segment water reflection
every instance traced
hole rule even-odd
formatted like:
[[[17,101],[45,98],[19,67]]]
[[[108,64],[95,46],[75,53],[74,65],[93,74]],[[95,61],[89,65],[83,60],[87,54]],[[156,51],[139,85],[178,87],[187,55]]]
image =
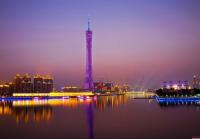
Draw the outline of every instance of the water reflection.
[[[94,137],[94,130],[93,132],[94,128],[94,105],[91,103],[86,105],[85,106],[86,113],[87,117],[86,115],[87,119],[88,133],[89,139],[93,139]]]
[[[65,99],[42,99],[24,100],[4,101],[0,101],[0,116],[10,116],[14,118],[17,124],[21,123],[22,122],[27,123],[30,121],[38,122],[43,121],[48,121],[52,119],[53,113],[55,107],[59,107],[59,106],[71,108],[77,108],[80,106],[84,106],[85,109],[88,132],[88,137],[89,139],[93,139],[94,137],[94,109],[101,110],[105,109],[106,108],[112,108],[116,107],[116,108],[123,104],[127,103],[128,99],[128,97],[126,97],[122,95],[123,96],[113,96],[95,97],[88,99],[79,99],[75,98]]]
[[[53,108],[56,106],[75,108],[81,105],[85,105],[85,110],[89,119],[93,119],[93,108],[102,110],[108,107],[108,108],[112,108],[117,107],[128,102],[128,98],[124,96],[105,96],[103,97],[95,97],[88,99],[78,99],[74,98],[68,99],[43,99],[23,100],[5,101],[1,101],[0,104],[0,115],[8,115],[13,116],[17,123],[22,120],[26,123],[30,120],[37,121],[37,122],[43,120],[47,121],[50,120],[53,114]]]
[[[95,97],[88,99],[78,99],[74,98],[66,99],[41,99],[25,100],[3,101],[0,102],[0,117],[13,117],[3,123],[6,125],[11,121],[17,121],[12,123],[12,127],[18,131],[23,131],[21,130],[30,131],[25,127],[31,127],[36,128],[32,126],[35,123],[41,123],[41,126],[37,126],[38,130],[43,130],[45,134],[44,135],[48,137],[52,136],[51,131],[55,131],[61,133],[54,136],[62,134],[64,139],[66,131],[70,135],[74,136],[74,133],[71,133],[71,131],[75,131],[80,134],[77,138],[84,137],[81,131],[84,131],[85,137],[87,136],[88,139],[93,139],[102,135],[102,134],[94,131],[94,130],[103,131],[105,128],[107,132],[111,127],[118,132],[120,136],[119,128],[120,126],[123,136],[126,131],[132,131],[133,129],[139,132],[127,132],[136,136],[144,127],[147,134],[148,125],[144,126],[144,121],[148,119],[148,117],[156,117],[152,125],[153,125],[157,122],[158,125],[153,128],[157,128],[159,126],[164,126],[165,124],[166,115],[172,115],[181,113],[182,115],[188,114],[184,107],[191,107],[193,111],[189,111],[190,113],[194,113],[193,108],[198,109],[200,105],[197,103],[159,103],[154,99],[148,99],[147,95],[139,94],[134,95],[132,94],[127,95]],[[42,129],[44,125],[41,121],[47,121],[46,127],[47,127],[46,131]],[[53,130],[49,131],[51,129],[58,123],[58,127]],[[178,111],[171,111],[171,108],[178,108]],[[25,123],[25,126],[17,126],[23,123],[21,122]],[[19,134],[26,138],[28,134],[25,137],[24,133]],[[82,124],[84,127],[76,128]],[[116,129],[112,126],[112,124],[118,127]],[[133,119],[140,119],[133,122],[132,118]],[[72,125],[74,130],[70,130]],[[130,124],[132,126],[127,126]],[[119,115],[119,111],[121,112]],[[102,126],[106,125],[106,127]],[[115,138],[119,138],[118,136]],[[153,131],[149,132],[152,133]]]
[[[79,99],[75,98],[65,99],[42,99],[24,100],[4,101],[0,101],[0,115],[8,115],[14,117],[14,118],[18,124],[20,120],[26,123],[30,120],[37,121],[35,122],[42,121],[49,121],[53,115],[53,111],[54,107],[61,106],[63,107],[76,108],[80,106],[84,106],[87,114],[88,119],[87,120],[88,122],[92,119],[94,118],[93,113],[94,109],[99,110],[103,110],[107,108],[117,108],[121,105],[125,104],[129,101],[135,99],[148,99],[149,104],[150,103],[157,103],[160,107],[171,107],[186,106],[190,106],[199,107],[200,103],[199,102],[181,101],[172,101],[168,102],[168,101],[157,102],[153,99],[149,99],[150,97],[144,94],[131,94],[127,95],[106,96],[100,97],[95,97],[88,99]],[[91,126],[93,126],[92,123]]]
[[[178,107],[187,107],[191,109],[192,109],[192,108],[197,110],[198,111],[199,111],[200,105],[200,103],[199,102],[187,101],[165,101],[163,102],[158,102],[158,105],[163,109],[180,108]]]
[[[130,97],[122,95],[118,95],[116,96],[107,96],[99,97],[96,99],[97,100],[93,102],[96,109],[98,109],[102,110],[106,108],[112,108],[116,107],[116,108],[123,104],[126,104],[128,102],[129,98]]]
[[[37,121],[35,122],[44,121],[48,121],[52,117],[53,109],[52,107],[47,105],[41,106],[36,106],[32,105],[27,107],[28,106],[15,106],[13,101],[9,102],[0,102],[0,115],[9,115],[13,117],[15,119],[16,123],[20,123],[18,122],[23,121],[26,123],[30,120]]]

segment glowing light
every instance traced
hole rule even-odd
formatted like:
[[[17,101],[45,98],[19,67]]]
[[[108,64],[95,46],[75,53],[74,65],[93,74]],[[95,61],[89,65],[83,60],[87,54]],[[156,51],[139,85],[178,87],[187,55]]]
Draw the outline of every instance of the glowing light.
[[[80,87],[74,86],[64,86],[63,89],[69,89],[74,88],[72,89],[78,88]]]
[[[51,96],[77,96],[75,97],[82,96],[93,96],[93,93],[91,92],[52,92],[48,95]]]
[[[146,93],[144,92],[126,92],[126,94],[140,94],[144,95]]]
[[[61,97],[64,99],[69,99],[71,97],[67,96],[65,97]]]
[[[87,103],[91,101],[90,99],[85,100],[83,99],[77,100],[79,99],[73,98],[69,98],[71,99],[50,99],[34,100],[16,100],[12,101],[14,107],[15,106],[36,106],[45,105],[60,106],[62,105],[63,106],[73,107],[83,103]]]
[[[93,99],[96,100],[97,100],[97,96],[94,96]]]
[[[166,103],[170,102],[168,103],[172,102],[170,103],[179,102],[200,102],[200,97],[193,97],[179,98],[163,98],[156,96],[156,98],[157,102],[161,103],[166,102],[164,103],[168,102]]]
[[[90,99],[90,97],[88,96],[85,97],[88,99]]]
[[[67,97],[74,96],[72,97],[85,96],[93,96],[93,93],[91,92],[52,92],[50,93],[13,93],[13,96],[16,97]]]
[[[44,96],[49,96],[49,93],[13,93],[13,96],[16,97],[31,97]]]
[[[1,84],[0,87],[9,87],[9,85],[3,84]]]
[[[176,84],[174,84],[173,87],[173,89],[177,90],[178,89],[178,85]]]

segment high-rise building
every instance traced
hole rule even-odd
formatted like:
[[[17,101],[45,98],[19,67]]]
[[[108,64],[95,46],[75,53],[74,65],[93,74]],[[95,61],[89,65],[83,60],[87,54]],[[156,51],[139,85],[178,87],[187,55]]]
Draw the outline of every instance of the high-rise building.
[[[34,78],[34,92],[37,93],[41,93],[43,90],[43,77],[39,75],[35,75]]]
[[[29,93],[33,92],[33,85],[31,80],[31,76],[29,74],[25,74],[22,78],[21,85],[21,92],[25,93]]]
[[[197,77],[199,76],[194,75],[193,78],[192,84],[193,88],[199,89],[200,87],[200,78]]]
[[[20,74],[16,74],[14,78],[14,82],[13,80],[14,86],[14,92],[17,93],[21,93],[22,91],[22,76],[21,78]]]
[[[0,96],[7,96],[11,93],[9,93],[10,86],[6,84],[0,84]]]
[[[49,75],[43,76],[39,75],[35,75],[34,78],[34,92],[37,93],[48,93],[53,91],[53,78]]]
[[[41,92],[48,93],[53,91],[53,78],[49,75],[47,75],[43,77],[43,91]]]
[[[93,89],[93,82],[92,67],[92,32],[90,28],[90,22],[88,19],[88,29],[86,31],[86,73],[85,88],[84,86],[85,90],[92,91]]]
[[[12,95],[15,91],[15,84],[12,82],[10,82],[8,83],[9,87],[9,94]]]

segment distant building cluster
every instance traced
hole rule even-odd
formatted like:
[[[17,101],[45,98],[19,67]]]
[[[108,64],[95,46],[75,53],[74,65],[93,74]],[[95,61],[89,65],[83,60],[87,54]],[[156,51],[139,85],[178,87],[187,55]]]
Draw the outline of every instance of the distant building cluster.
[[[193,78],[192,84],[193,88],[200,89],[200,76],[194,75]]]
[[[117,93],[121,93],[130,91],[130,88],[127,84],[121,85],[114,84],[110,82],[104,82],[100,81],[98,82],[94,82],[94,86],[93,84],[94,87],[93,92],[96,93],[103,93],[101,94],[106,93],[110,93],[114,92]]]
[[[190,89],[190,86],[188,81],[186,80],[184,81],[170,81],[166,82],[168,81],[163,82],[162,87],[164,89],[172,89],[177,90],[186,89]]]
[[[192,80],[190,83],[186,80],[184,81],[166,81],[162,83],[161,87],[164,89],[173,89],[177,90],[186,89],[193,89],[191,88],[196,89],[200,89],[200,76],[194,75]]]
[[[13,81],[8,83],[2,84],[0,86],[0,95],[3,96],[8,96],[12,94],[13,93],[33,93],[31,92],[40,93],[48,93],[52,91],[53,91],[53,78],[49,75],[43,76],[39,75],[35,75],[32,81],[32,77],[28,74],[25,74],[21,76],[20,74],[16,74],[14,77]]]
[[[114,90],[114,88],[113,83],[111,83],[105,82],[107,83],[101,82],[94,82],[94,93],[100,93],[113,92]]]

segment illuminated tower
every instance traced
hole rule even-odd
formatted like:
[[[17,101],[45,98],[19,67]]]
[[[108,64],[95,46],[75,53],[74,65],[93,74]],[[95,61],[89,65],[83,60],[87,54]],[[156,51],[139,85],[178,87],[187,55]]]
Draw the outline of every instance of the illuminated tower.
[[[88,29],[86,31],[86,75],[85,86],[85,90],[90,91],[94,90],[93,89],[93,83],[92,68],[92,31],[90,29],[90,22],[88,19]]]

